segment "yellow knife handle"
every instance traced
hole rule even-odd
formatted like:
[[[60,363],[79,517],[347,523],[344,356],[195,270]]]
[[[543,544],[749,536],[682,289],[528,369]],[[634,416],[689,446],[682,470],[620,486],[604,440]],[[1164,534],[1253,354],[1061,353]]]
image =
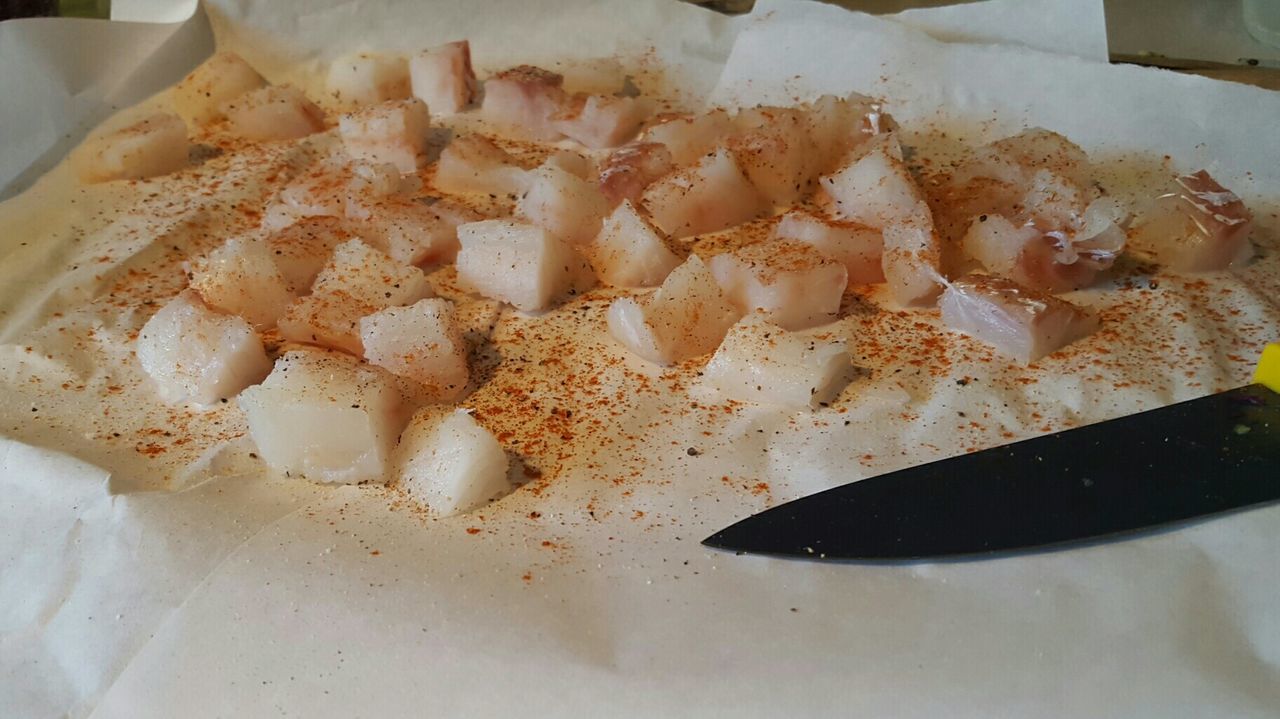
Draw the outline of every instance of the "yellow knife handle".
[[[1273,343],[1267,345],[1264,349],[1253,376],[1253,381],[1263,385],[1280,394],[1280,344]]]

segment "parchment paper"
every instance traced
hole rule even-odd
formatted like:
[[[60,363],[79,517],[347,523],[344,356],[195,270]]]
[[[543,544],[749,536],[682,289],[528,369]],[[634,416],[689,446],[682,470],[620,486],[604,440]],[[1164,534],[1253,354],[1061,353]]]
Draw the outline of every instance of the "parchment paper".
[[[687,402],[682,392],[626,394],[637,373],[663,376],[631,359],[600,373],[603,390],[631,411],[614,429],[634,440],[584,447],[566,470],[468,518],[428,520],[368,488],[328,489],[215,467],[220,478],[178,493],[140,492],[155,465],[106,449],[93,461],[114,468],[109,496],[103,471],[11,440],[0,448],[0,704],[24,716],[258,716],[493,715],[1002,716],[1272,716],[1280,705],[1280,614],[1273,600],[1280,562],[1270,549],[1280,516],[1274,507],[1120,544],[992,562],[878,567],[826,566],[710,553],[696,542],[735,518],[820,488],[975,447],[1242,384],[1258,348],[1280,325],[1275,247],[1276,148],[1258,139],[1277,109],[1275,97],[1260,91],[1153,71],[1123,70],[1017,48],[944,45],[895,24],[820,6],[769,4],[745,22],[683,18],[683,7],[627,3],[599,12],[598,27],[627,28],[622,47],[662,42],[669,60],[686,51],[687,93],[715,86],[715,101],[745,101],[830,90],[881,93],[920,145],[946,149],[940,131],[993,135],[1031,121],[1066,132],[1100,157],[1119,185],[1149,170],[1145,153],[1169,152],[1181,166],[1211,163],[1259,209],[1262,259],[1241,273],[1195,281],[1173,277],[1076,298],[1105,311],[1117,334],[1092,346],[1112,353],[1102,366],[1087,366],[1088,352],[1029,373],[1011,372],[984,350],[956,338],[940,350],[909,346],[910,370],[854,384],[841,399],[842,414],[797,415],[750,407],[716,415],[672,409]],[[281,70],[365,41],[371,47],[427,44],[447,36],[410,6],[365,14],[357,4],[317,5],[303,27],[281,27],[286,10],[244,9],[229,2],[210,8],[221,43],[247,50],[280,31],[290,39],[250,58]],[[5,292],[2,432],[43,445],[18,402],[44,394],[12,384],[33,372],[101,380],[92,368],[39,363],[18,340],[78,297],[51,290],[43,302],[28,301],[39,285]],[[27,195],[0,208],[0,228],[19,228],[48,245],[40,251],[14,249],[15,233],[5,237],[7,287],[21,274],[11,264],[59,266],[75,253],[70,231],[93,212],[67,209],[69,180],[57,170]],[[497,57],[530,60],[559,49],[545,37],[550,20],[518,15],[467,24],[461,12],[434,10]],[[897,330],[854,319],[838,327],[864,353]],[[597,334],[585,333],[570,365],[622,354]],[[711,59],[742,29],[722,76]],[[603,34],[580,57],[618,50]],[[955,420],[960,411],[985,416],[977,429]],[[694,397],[713,406],[716,398],[693,386]],[[55,447],[78,441],[59,429]],[[1177,355],[1157,363],[1163,344]]]

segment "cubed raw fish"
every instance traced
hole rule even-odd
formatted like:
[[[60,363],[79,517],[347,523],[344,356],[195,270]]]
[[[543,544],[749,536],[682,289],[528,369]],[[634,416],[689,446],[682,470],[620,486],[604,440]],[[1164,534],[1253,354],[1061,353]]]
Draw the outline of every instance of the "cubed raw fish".
[[[178,116],[171,113],[159,113],[147,117],[122,129],[87,139],[75,152],[73,162],[82,181],[93,183],[124,179],[141,179],[170,173],[187,166],[189,146],[184,122]]]
[[[733,119],[724,110],[716,109],[700,115],[688,115],[663,118],[660,123],[650,126],[645,132],[642,139],[647,143],[658,143],[667,147],[676,166],[682,167],[693,163],[714,149],[735,131]]]
[[[732,251],[714,256],[709,261],[710,270],[730,301],[743,313],[757,311],[769,321],[791,331],[831,322],[836,320],[847,281],[847,271],[842,264],[825,256],[810,245],[786,240],[769,239],[746,245]]]
[[[497,73],[485,80],[481,114],[489,121],[506,126],[509,130],[533,139],[552,140],[561,137],[554,116],[566,107],[568,96],[562,88],[563,76],[547,70],[529,65],[521,65]]]
[[[911,212],[887,225],[882,229],[884,244],[882,267],[890,293],[896,302],[906,307],[931,305],[941,291],[941,242],[934,228],[929,207],[921,200]]]
[[[1089,182],[1089,160],[1083,149],[1062,135],[1037,126],[990,144],[990,148],[1015,163],[1033,172],[1038,169],[1045,169],[1064,177],[1076,185],[1083,186]]]
[[[421,269],[395,262],[384,253],[359,240],[351,240],[336,246],[331,258],[317,276],[310,294],[299,298],[290,305],[278,323],[281,335],[289,340],[343,350],[360,357],[363,353],[359,330],[360,318],[382,309],[409,304],[434,294]]]
[[[529,172],[520,166],[514,157],[483,136],[472,134],[454,138],[443,150],[437,163],[434,184],[441,191],[452,193],[479,193],[501,195],[514,195],[522,193],[530,183]]]
[[[881,231],[858,223],[824,218],[802,209],[795,209],[783,215],[775,228],[774,237],[805,243],[810,245],[824,255],[843,264],[848,272],[848,285],[863,285],[883,282],[885,278],[881,264],[884,243]]]
[[[844,98],[832,95],[823,95],[807,105],[805,114],[818,154],[816,171],[826,173],[840,167],[844,160],[853,150],[873,136],[889,131],[892,121],[873,98],[854,93]]]
[[[884,140],[877,140],[867,152],[851,164],[820,180],[821,186],[834,202],[836,211],[842,218],[877,228],[905,220],[915,212],[916,205],[923,200],[923,196],[901,157],[900,149],[892,135],[886,135]]]
[[[702,158],[695,164],[668,174],[649,185],[642,194],[642,204],[652,217],[655,225],[673,239],[725,229],[753,219],[771,210],[770,203],[747,179],[731,153],[722,148]]]
[[[1219,270],[1246,262],[1254,255],[1249,235],[1252,224],[1252,215],[1240,198],[1217,182],[1204,169],[1192,174],[1179,176],[1172,191],[1156,199],[1144,211],[1134,230],[1134,243],[1151,253],[1161,263],[1173,270],[1183,272],[1203,272]]]
[[[171,404],[190,402],[202,407],[208,407],[235,396],[248,386],[262,380],[270,370],[271,364],[265,353],[261,339],[243,318],[216,312],[205,305],[194,291],[186,290],[173,298],[145,323],[137,340],[136,353],[142,367],[153,381],[162,400]]]
[[[1126,237],[1122,226],[1128,214],[1111,198],[1100,198],[1086,208],[1081,230],[1070,234],[1058,231],[1043,233],[1033,224],[1015,225],[999,214],[981,215],[973,220],[962,240],[963,249],[993,274],[1010,279],[1028,287],[1049,292],[1062,292],[1082,288],[1092,283],[1099,272],[1110,267],[1126,245]]]
[[[381,369],[336,352],[309,349],[288,352],[279,358],[264,382],[241,393],[238,401],[246,416],[250,434],[260,455],[274,471],[301,476],[317,482],[347,484],[367,481],[384,482],[391,468],[390,459],[396,440],[415,408],[411,394],[405,392],[397,378]]]
[[[948,327],[986,342],[1002,353],[1010,356],[1025,364],[1033,362],[1096,330],[1099,322],[1079,307],[1046,293],[1028,288],[1010,280],[986,275],[969,275],[951,282],[939,301],[943,323]]]
[[[177,114],[192,125],[202,125],[223,118],[223,104],[243,94],[267,86],[267,81],[239,55],[231,51],[220,51],[211,56],[188,75],[172,91],[172,102]]]
[[[454,303],[442,298],[427,298],[408,306],[388,308],[360,318],[359,327],[366,361],[421,384],[430,398],[437,401],[455,401],[464,393],[468,382],[467,347],[458,323]]]
[[[413,95],[423,100],[434,115],[449,115],[459,113],[474,100],[478,84],[472,66],[468,41],[463,40],[425,49],[413,55],[408,62],[408,67]]]
[[[244,318],[259,330],[274,327],[294,298],[266,243],[249,237],[231,237],[222,245],[192,263],[190,274],[190,285],[210,307]]]
[[[415,415],[401,437],[396,453],[397,486],[411,497],[424,504],[439,516],[449,516],[471,511],[510,491],[511,487],[507,477],[509,463],[505,452],[494,436],[477,422],[465,408],[452,411],[430,406]]]
[[[248,92],[226,103],[224,112],[236,134],[251,141],[268,141],[296,139],[324,130],[323,111],[313,103],[298,89],[290,85],[275,85]]]
[[[758,107],[741,111],[735,120],[740,130],[725,143],[751,183],[775,206],[790,206],[811,191],[820,157],[805,117],[795,108]]]
[[[671,244],[630,201],[624,199],[605,220],[602,229],[586,248],[586,253],[597,276],[606,284],[622,287],[649,287],[661,284],[670,272],[682,263],[682,258],[672,249]]]
[[[556,166],[545,164],[529,172],[530,184],[516,205],[516,215],[544,228],[574,246],[586,244],[600,232],[602,220],[608,210],[606,202],[594,184]]]
[[[346,108],[404,99],[412,96],[408,64],[402,56],[363,52],[345,56],[334,61],[330,65],[325,88],[339,106]]]
[[[742,401],[773,404],[796,409],[812,409],[833,399],[848,379],[851,361],[843,340],[818,338],[788,331],[768,321],[762,315],[754,313],[746,316],[731,328],[703,371],[703,380],[727,398]]]
[[[484,296],[506,302],[525,312],[541,312],[574,289],[582,260],[567,241],[536,225],[506,220],[488,220],[460,225],[456,230],[461,247],[455,262],[460,282]]]
[[[638,142],[623,146],[609,156],[601,166],[598,178],[598,185],[607,202],[612,206],[625,199],[637,201],[646,187],[655,180],[676,168],[670,152],[665,145],[649,142]]]
[[[390,163],[403,173],[411,173],[424,164],[429,126],[428,107],[417,97],[403,100],[393,100],[369,106],[355,112],[340,116],[339,131],[347,154],[355,159],[377,164]]]
[[[553,117],[553,125],[559,132],[589,148],[599,149],[615,147],[634,138],[643,123],[651,112],[651,104],[642,98],[620,97],[609,95],[577,95],[570,99],[566,107]]]
[[[658,289],[648,296],[638,298],[624,297],[613,301],[608,313],[608,327],[611,335],[633,353],[654,363],[666,365],[710,352],[718,346],[727,330],[742,315],[723,293],[707,266],[695,255],[690,255],[685,262],[671,271]]]
[[[421,200],[386,200],[368,208],[368,215],[360,224],[361,235],[372,245],[385,252],[394,260],[405,265],[424,265],[454,261],[458,251],[457,226],[483,219],[480,214],[462,205],[441,198],[429,203]]]
[[[353,229],[341,218],[328,216],[317,216],[302,219],[296,223],[268,235],[266,245],[290,292],[301,294],[308,293],[317,275],[332,256],[334,248],[339,244],[357,237]]]

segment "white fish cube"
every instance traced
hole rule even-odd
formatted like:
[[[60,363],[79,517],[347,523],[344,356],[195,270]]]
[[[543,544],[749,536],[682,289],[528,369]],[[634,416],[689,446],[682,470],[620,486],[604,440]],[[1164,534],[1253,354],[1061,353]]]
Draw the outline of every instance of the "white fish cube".
[[[695,164],[668,174],[649,185],[642,194],[642,204],[648,211],[657,227],[674,239],[725,229],[748,221],[770,210],[770,204],[746,178],[737,162],[729,152],[722,148],[704,157]]]
[[[670,246],[667,240],[629,200],[624,200],[605,221],[601,230],[586,249],[589,260],[598,277],[606,284],[623,287],[648,287],[660,284],[672,270],[681,264],[682,259]]]
[[[615,205],[625,199],[638,201],[644,189],[654,181],[676,168],[671,153],[663,144],[648,142],[628,144],[614,152],[602,163],[598,177],[598,184],[602,193],[610,205]]]
[[[477,81],[472,67],[469,44],[464,40],[422,50],[411,57],[408,62],[412,94],[425,102],[432,113],[439,115],[452,115],[460,112],[473,101],[477,88]]]
[[[340,106],[349,107],[367,105],[410,97],[411,88],[408,65],[404,57],[374,53],[357,53],[337,59],[330,64],[325,88]]]
[[[574,288],[582,260],[566,241],[535,225],[505,220],[488,220],[458,226],[457,233],[461,246],[456,262],[459,280],[483,296],[506,302],[525,312],[544,311]]]
[[[727,145],[749,180],[774,206],[789,206],[810,192],[819,159],[818,151],[804,118],[798,111],[788,108],[761,108],[742,111],[737,121],[749,127],[728,140]]]
[[[934,227],[928,206],[922,200],[911,213],[883,227],[884,249],[882,257],[882,267],[891,296],[902,306],[930,306],[941,291],[941,242]]]
[[[529,185],[528,171],[521,167],[511,155],[486,138],[473,134],[454,138],[443,150],[437,163],[434,184],[441,191],[453,193],[479,193],[501,195],[515,195],[523,192]]]
[[[476,422],[466,410],[442,411],[438,408],[427,408],[415,415],[402,435],[396,454],[397,486],[411,497],[427,506],[439,516],[448,516],[471,511],[510,491],[511,487],[507,477],[509,463],[505,451],[490,432]]]
[[[544,164],[529,173],[531,183],[516,205],[516,215],[544,228],[574,246],[579,246],[593,239],[600,232],[602,219],[609,209],[596,185],[554,165]]]
[[[657,143],[666,146],[676,166],[687,166],[710,152],[734,131],[734,122],[724,110],[716,109],[700,115],[677,117],[666,120],[647,129],[643,138],[646,143]]]
[[[396,261],[405,265],[422,265],[454,261],[460,246],[457,237],[457,226],[483,219],[480,214],[464,206],[442,199],[429,204],[416,200],[388,200],[367,207],[367,215],[360,224],[361,232],[368,241]]]
[[[807,120],[819,154],[818,168],[821,173],[838,168],[850,152],[873,136],[887,130],[887,116],[883,115],[874,99],[856,93],[844,98],[831,95],[822,95],[808,105]]]
[[[347,154],[353,158],[376,164],[390,163],[403,173],[411,173],[424,164],[429,126],[428,107],[417,97],[405,100],[393,100],[366,107],[358,111],[340,116],[339,131]]]
[[[172,103],[178,115],[191,125],[203,125],[223,117],[223,105],[243,94],[268,85],[266,80],[238,54],[230,51],[219,51],[206,60],[194,70],[172,90]]]
[[[843,340],[825,339],[789,332],[769,322],[760,314],[750,314],[733,326],[703,372],[704,381],[730,399],[779,405],[796,409],[811,409],[834,398],[848,378],[851,362]]]
[[[847,281],[847,271],[842,264],[825,256],[808,244],[773,239],[756,242],[711,258],[708,266],[727,297],[743,313],[758,311],[769,321],[786,329],[795,330],[827,323],[836,320]]]
[[[440,401],[454,401],[465,391],[468,381],[467,350],[452,301],[440,298],[427,298],[409,306],[388,308],[363,317],[359,320],[360,332],[366,360],[399,376],[416,381],[424,387],[431,398]]]
[[[228,313],[240,316],[259,329],[273,328],[294,298],[265,243],[246,237],[233,237],[217,248],[192,263],[190,285],[208,305]]]
[[[889,224],[904,220],[914,212],[917,204],[922,201],[923,196],[896,148],[894,140],[885,140],[877,143],[865,154],[851,164],[820,180],[821,186],[834,202],[836,211],[842,218],[877,228],[882,228]]]
[[[424,274],[418,268],[397,263],[385,254],[357,239],[337,245],[330,260],[316,277],[311,294],[299,298],[290,305],[278,323],[282,336],[289,340],[339,349],[361,357],[363,351],[359,330],[360,318],[382,309],[409,304],[434,294]]]
[[[724,294],[707,267],[697,255],[691,255],[685,262],[673,270],[653,294],[640,298],[619,298],[611,305],[607,316],[610,334],[634,354],[657,364],[666,365],[711,352],[723,340],[726,331],[742,315]]]
[[[141,179],[170,173],[186,166],[188,160],[189,144],[184,123],[178,116],[170,113],[158,113],[119,130],[87,139],[76,151],[73,160],[81,180],[92,183],[123,179]]]
[[[534,66],[522,65],[493,74],[485,82],[481,113],[485,119],[498,124],[519,135],[533,139],[553,140],[562,135],[555,126],[554,116],[565,108],[568,98],[562,87],[563,79],[561,75]]]
[[[274,470],[325,483],[349,483],[386,480],[395,443],[414,406],[392,375],[348,356],[320,350],[291,351],[280,357],[263,383],[241,393],[238,402],[246,414],[250,435],[263,459]]]
[[[1161,263],[1176,271],[1197,272],[1219,270],[1248,261],[1254,252],[1248,237],[1252,227],[1252,214],[1238,196],[1220,184],[1205,171],[1201,170],[1195,173],[1177,177],[1171,192],[1156,199],[1148,205],[1134,229],[1134,244],[1149,252]]]
[[[306,136],[324,129],[323,111],[306,97],[300,90],[290,85],[278,85],[265,87],[243,94],[225,104],[224,111],[234,131],[241,137],[254,141],[290,140]]]
[[[142,367],[154,382],[162,400],[171,404],[190,402],[200,406],[209,406],[238,394],[246,387],[261,380],[270,370],[271,364],[265,353],[261,340],[246,321],[238,317],[218,313],[208,308],[194,292],[188,290],[176,296],[151,317],[143,327],[137,340],[136,353]]]
[[[641,98],[606,95],[578,95],[553,120],[553,126],[563,134],[587,147],[597,149],[615,147],[635,137],[640,127],[651,111],[651,105]]]
[[[982,275],[970,275],[951,282],[939,301],[942,320],[946,326],[990,344],[999,351],[1025,364],[1033,362],[1098,329],[1098,321],[1078,307],[1052,295],[1025,287],[1006,279]]]
[[[882,233],[878,230],[853,222],[833,220],[802,210],[796,209],[788,212],[781,217],[775,229],[774,237],[805,243],[813,247],[821,253],[843,264],[848,274],[848,284],[853,285],[863,285],[884,282],[884,276],[881,264],[884,243]]]

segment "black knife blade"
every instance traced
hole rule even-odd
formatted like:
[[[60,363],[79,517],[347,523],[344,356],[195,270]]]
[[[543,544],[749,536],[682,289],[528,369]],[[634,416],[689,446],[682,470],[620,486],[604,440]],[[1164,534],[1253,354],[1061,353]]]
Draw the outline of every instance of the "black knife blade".
[[[704,540],[705,545],[731,551],[821,560],[891,561],[995,554],[1087,541],[1280,500],[1280,395],[1259,383],[1190,401],[861,480],[784,504],[740,521]]]

